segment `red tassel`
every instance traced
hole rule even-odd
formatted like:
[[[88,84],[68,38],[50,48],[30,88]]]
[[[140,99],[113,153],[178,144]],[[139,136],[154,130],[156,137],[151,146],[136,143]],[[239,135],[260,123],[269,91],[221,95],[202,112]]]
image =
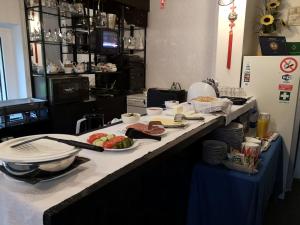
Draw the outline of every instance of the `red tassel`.
[[[233,37],[233,33],[232,29],[229,33],[229,39],[228,48],[227,63],[227,69],[230,69],[231,68],[231,64],[232,50]]]
[[[165,5],[165,0],[160,0],[160,9],[164,9]]]

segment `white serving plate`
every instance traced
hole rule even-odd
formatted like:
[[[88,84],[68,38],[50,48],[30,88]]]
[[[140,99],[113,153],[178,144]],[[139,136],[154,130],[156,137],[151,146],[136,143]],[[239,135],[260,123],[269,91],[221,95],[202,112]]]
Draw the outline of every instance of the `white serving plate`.
[[[67,157],[72,154],[81,150],[69,145],[46,139],[42,139],[32,142],[28,144],[28,148],[24,149],[11,148],[10,146],[17,144],[24,141],[36,138],[43,136],[47,136],[64,139],[71,140],[79,140],[75,136],[62,134],[45,134],[41,135],[36,135],[23,137],[9,140],[0,144],[0,160],[7,162],[26,163],[35,163],[46,162],[63,158]]]
[[[117,149],[111,148],[113,149],[105,148],[104,149],[105,151],[110,152],[120,152],[127,151],[131,150],[135,148],[139,145],[135,140],[134,143],[134,144],[128,148]]]

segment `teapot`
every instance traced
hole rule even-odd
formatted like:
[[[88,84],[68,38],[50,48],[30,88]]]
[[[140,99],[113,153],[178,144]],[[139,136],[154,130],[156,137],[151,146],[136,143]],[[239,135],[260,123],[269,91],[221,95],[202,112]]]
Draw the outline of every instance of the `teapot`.
[[[69,60],[65,60],[64,63],[60,62],[62,67],[64,71],[64,72],[68,74],[73,72],[73,63]]]
[[[86,64],[82,62],[80,63],[74,64],[74,66],[73,67],[75,72],[77,73],[81,73],[85,72],[86,68]]]
[[[50,62],[47,66],[47,73],[49,74],[54,73],[58,73],[60,70],[60,66],[54,63]]]

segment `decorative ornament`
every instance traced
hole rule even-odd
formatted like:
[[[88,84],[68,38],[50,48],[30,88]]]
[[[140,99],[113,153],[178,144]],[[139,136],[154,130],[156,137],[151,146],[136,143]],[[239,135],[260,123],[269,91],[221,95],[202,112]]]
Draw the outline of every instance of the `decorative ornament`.
[[[277,0],[272,0],[267,3],[267,8],[270,9],[276,9],[280,6],[280,2]]]
[[[229,27],[230,27],[229,36],[228,48],[227,61],[227,69],[230,69],[231,67],[232,50],[233,40],[233,28],[235,25],[235,23],[234,23],[237,19],[238,16],[236,12],[235,11],[236,7],[233,2],[231,7],[231,11],[228,17],[228,18],[230,22]]]
[[[286,24],[283,20],[279,18],[281,15],[279,9],[279,8],[281,4],[280,0],[266,0],[266,2],[261,10],[260,16],[258,19],[258,33],[259,31],[260,35],[274,33],[272,32],[276,32],[278,27],[281,26],[285,27],[287,25]]]
[[[218,4],[221,6],[226,6],[232,4],[234,0],[218,0]]]
[[[262,16],[260,20],[260,25],[261,23],[263,33],[271,33],[275,31],[276,31],[277,26],[276,28],[275,18],[270,14],[269,14]]]
[[[160,0],[160,9],[164,9],[165,8],[166,0]]]

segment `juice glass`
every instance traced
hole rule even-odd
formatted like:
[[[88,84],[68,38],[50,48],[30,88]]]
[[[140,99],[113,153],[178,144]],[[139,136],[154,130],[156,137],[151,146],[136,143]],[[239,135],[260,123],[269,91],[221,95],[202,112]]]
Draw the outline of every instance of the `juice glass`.
[[[268,130],[270,119],[270,114],[268,113],[260,113],[258,118],[257,123],[256,136],[260,138],[264,138],[267,137]]]

